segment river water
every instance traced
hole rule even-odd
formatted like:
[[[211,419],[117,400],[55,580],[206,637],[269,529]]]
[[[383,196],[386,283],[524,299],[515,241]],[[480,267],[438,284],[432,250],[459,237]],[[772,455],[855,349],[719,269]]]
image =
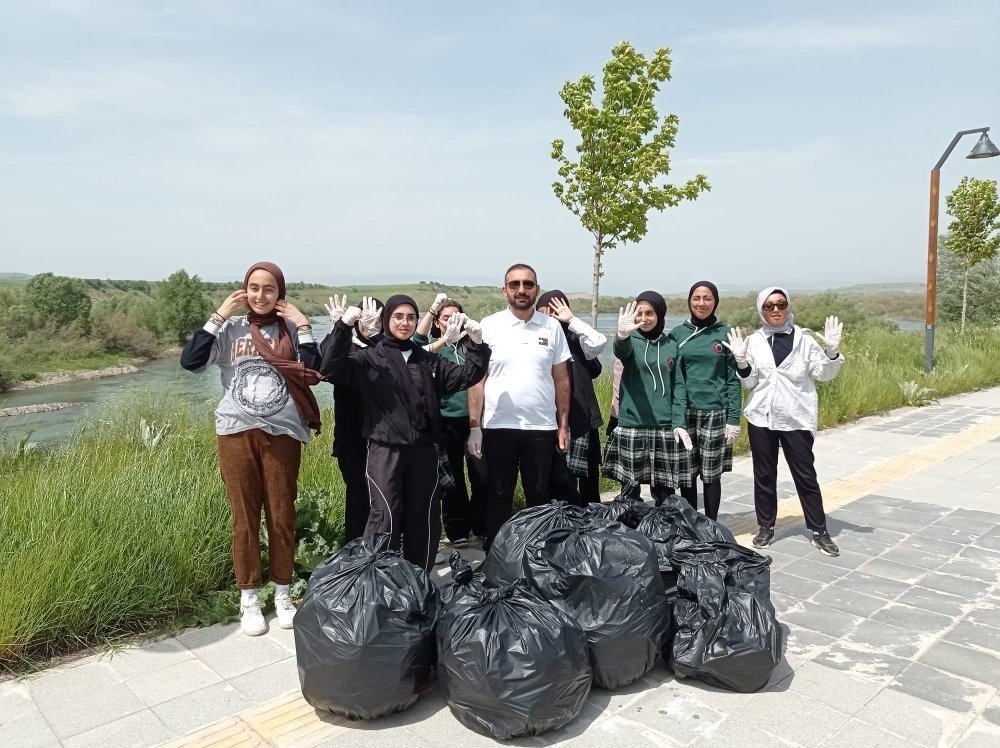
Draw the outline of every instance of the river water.
[[[30,440],[36,442],[55,440],[68,436],[82,417],[94,412],[97,407],[112,402],[115,398],[146,392],[168,396],[180,403],[204,403],[207,410],[211,410],[221,395],[221,386],[217,369],[213,367],[199,376],[181,369],[177,358],[153,360],[141,366],[137,374],[80,381],[0,394],[0,408],[55,402],[72,402],[75,407],[41,413],[0,418],[0,447],[16,442],[30,432]],[[598,329],[611,337],[616,327],[617,314],[599,314]],[[322,408],[328,408],[332,400],[332,387],[322,384],[313,389]],[[313,326],[319,340],[330,330],[328,318],[314,318]],[[602,362],[609,371],[614,357],[610,343],[601,355]],[[667,330],[684,320],[678,317],[667,317]],[[899,323],[902,329],[920,329],[920,323]]]

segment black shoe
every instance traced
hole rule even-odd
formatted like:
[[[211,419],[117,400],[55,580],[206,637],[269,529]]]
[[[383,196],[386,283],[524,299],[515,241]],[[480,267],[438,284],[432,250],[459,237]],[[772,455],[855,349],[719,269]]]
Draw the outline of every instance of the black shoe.
[[[752,541],[753,546],[757,548],[763,548],[768,546],[771,542],[774,536],[774,532],[773,528],[768,528],[760,527],[757,534],[755,536]]]
[[[826,555],[834,557],[839,556],[840,551],[838,547],[831,538],[828,532],[820,534],[814,533],[811,541],[813,545]]]

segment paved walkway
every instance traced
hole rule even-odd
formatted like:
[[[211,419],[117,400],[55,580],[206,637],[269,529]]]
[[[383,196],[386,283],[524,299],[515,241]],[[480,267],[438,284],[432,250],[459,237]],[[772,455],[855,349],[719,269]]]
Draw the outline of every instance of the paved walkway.
[[[512,742],[516,745],[616,745],[993,746],[1000,745],[1000,437],[1000,388],[949,399],[936,406],[898,411],[819,434],[816,451],[832,531],[843,553],[828,559],[809,546],[791,481],[782,473],[777,539],[771,549],[773,601],[788,631],[786,656],[765,690],[754,694],[736,694],[673,678],[662,664],[635,685],[616,693],[594,690],[582,714],[563,730]],[[459,725],[434,685],[407,711],[373,722],[354,723],[314,712],[299,695],[292,633],[273,626],[266,636],[249,640],[234,626],[216,626],[123,651],[95,655],[21,681],[0,683],[0,746],[237,745],[364,746],[497,745]],[[723,520],[748,545],[753,523],[750,461],[742,458],[724,484]]]

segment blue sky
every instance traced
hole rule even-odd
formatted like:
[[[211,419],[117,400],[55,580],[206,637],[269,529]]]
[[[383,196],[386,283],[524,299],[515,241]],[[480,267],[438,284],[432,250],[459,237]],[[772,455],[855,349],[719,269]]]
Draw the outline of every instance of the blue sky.
[[[644,51],[672,47],[674,79],[658,97],[660,111],[678,113],[681,123],[670,181],[706,173],[713,192],[653,217],[645,241],[613,250],[606,258],[605,290],[624,294],[650,287],[673,291],[705,277],[732,288],[778,284],[815,287],[924,278],[929,170],[957,130],[990,125],[1000,144],[1000,5],[994,2],[649,2],[393,3],[251,2],[132,2],[4,0],[0,16],[0,271],[158,279],[181,267],[208,279],[235,278],[255,259],[274,259],[293,280],[418,279],[497,280],[515,260],[535,264],[543,286],[588,290],[591,256],[588,235],[552,194],[551,140],[572,137],[557,93],[565,80],[599,70],[622,38]],[[1000,178],[1000,160],[966,161],[975,138],[968,136],[941,173],[944,194],[964,175]]]

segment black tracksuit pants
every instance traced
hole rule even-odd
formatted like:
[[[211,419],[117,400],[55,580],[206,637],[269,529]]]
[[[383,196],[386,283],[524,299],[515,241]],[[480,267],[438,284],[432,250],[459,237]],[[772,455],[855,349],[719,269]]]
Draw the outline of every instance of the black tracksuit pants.
[[[748,433],[753,463],[755,508],[759,527],[774,528],[777,514],[777,476],[779,443],[791,473],[802,508],[807,528],[818,533],[826,533],[826,518],[814,463],[813,445],[815,436],[807,430],[777,431],[748,424]]]
[[[359,438],[347,444],[338,444],[337,455],[338,464],[345,486],[345,498],[344,521],[347,542],[363,536],[368,522],[370,507],[368,481],[365,470],[366,442]]]
[[[394,446],[369,441],[367,446],[366,469],[369,491],[370,511],[364,537],[370,542],[376,533],[390,533],[390,547],[394,549],[402,548],[403,556],[412,563],[430,572],[433,567],[440,537],[440,510],[437,451],[433,444]]]
[[[490,429],[486,427],[483,431],[483,450],[489,476],[486,498],[486,541],[483,545],[488,547],[500,528],[513,514],[513,500],[519,471],[527,507],[546,503],[549,499],[549,485],[556,444],[557,430]]]
[[[441,424],[443,442],[451,469],[456,481],[456,488],[444,490],[441,501],[445,533],[450,541],[470,537],[470,532],[480,536],[484,534],[485,519],[478,474],[469,464],[466,472],[467,455],[466,446],[470,430],[467,416],[460,417],[441,417]],[[469,487],[465,486],[467,472]]]

